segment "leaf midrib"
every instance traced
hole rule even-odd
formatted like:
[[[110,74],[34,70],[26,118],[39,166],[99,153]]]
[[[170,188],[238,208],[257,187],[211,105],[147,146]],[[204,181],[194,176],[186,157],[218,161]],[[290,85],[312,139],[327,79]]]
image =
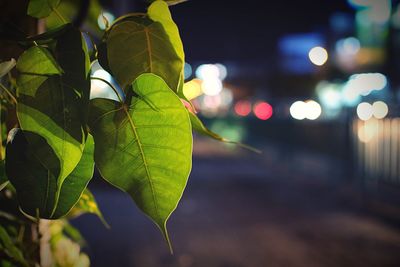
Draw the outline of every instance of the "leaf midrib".
[[[60,80],[61,98],[63,109],[62,108],[63,118],[63,127],[64,131],[62,131],[62,140],[61,155],[60,155],[62,159],[66,157],[64,157],[65,152],[66,134],[67,125],[66,120],[65,104],[64,85],[63,80],[61,75]],[[65,176],[64,171],[64,161],[60,161],[60,171],[61,169],[60,176],[57,178],[60,178],[60,180],[57,179],[57,188],[55,202],[50,217],[53,217],[54,213],[56,212],[59,200],[60,193],[62,186],[63,183],[65,179],[61,176]]]
[[[145,27],[144,30],[146,37],[146,41],[148,49],[146,50],[148,50],[149,62],[149,71],[152,72],[153,72],[152,59],[152,51],[151,44],[150,40],[149,31],[148,27]]]
[[[144,153],[143,146],[141,142],[137,131],[133,121],[128,110],[126,106],[124,104],[123,109],[129,121],[132,130],[137,141],[136,143],[137,143],[144,166],[146,171],[146,175],[148,179],[151,190],[156,212],[157,214],[158,219],[161,220],[161,216],[160,215],[156,197],[155,190],[151,177],[149,167]]]

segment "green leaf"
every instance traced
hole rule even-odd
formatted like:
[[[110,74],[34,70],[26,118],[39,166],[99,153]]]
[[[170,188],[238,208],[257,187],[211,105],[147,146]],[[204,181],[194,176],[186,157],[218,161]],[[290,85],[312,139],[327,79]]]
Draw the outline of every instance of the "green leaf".
[[[39,216],[40,218],[53,219],[59,218],[67,214],[78,201],[93,175],[94,167],[93,152],[94,154],[94,144],[93,139],[89,134],[88,136],[83,155],[77,166],[72,172],[64,181],[60,190],[58,188],[57,179],[60,168],[49,169],[48,166],[60,166],[60,161],[55,153],[44,138],[34,133],[17,129],[13,129],[10,133],[9,138],[10,140],[6,148],[6,171],[10,181],[16,190],[19,203],[23,212],[33,217]],[[32,140],[36,139],[35,144],[40,145],[42,152],[47,157],[41,158],[36,157],[34,150],[27,141],[28,137]]]
[[[148,9],[148,15],[151,20],[158,22],[162,25],[176,53],[180,59],[183,64],[185,59],[183,45],[181,39],[178,28],[173,20],[168,6],[166,2],[161,0],[157,0],[150,5]]]
[[[175,23],[172,18],[168,5],[165,1],[157,0],[150,5],[148,9],[148,14],[149,18],[156,22],[161,23],[169,39],[169,40],[173,47],[180,60],[182,65],[181,64],[180,76],[178,85],[175,90],[181,98],[183,98],[187,100],[183,93],[183,88],[184,76],[183,69],[184,71],[185,56],[182,42],[177,25]]]
[[[26,38],[25,39],[26,42],[30,42],[30,43],[34,41],[38,43],[39,44],[46,44],[53,41],[67,31],[71,29],[71,24],[64,24],[59,26],[52,29],[46,31],[46,32],[36,35],[30,36]]]
[[[0,65],[0,78],[1,78],[14,68],[14,67],[16,64],[16,62],[14,58],[10,59],[12,60],[1,62]]]
[[[79,205],[81,198],[87,195],[87,191],[86,187],[93,176],[94,170],[94,142],[93,137],[89,134],[87,138],[84,150],[81,159],[76,167],[72,172],[65,180],[62,186],[60,196],[57,207],[52,217],[54,218],[58,218],[63,216],[70,212],[75,205]]]
[[[126,91],[131,84],[140,74],[147,73],[153,73],[163,78],[171,89],[177,91],[183,65],[182,61],[177,54],[171,42],[169,37],[160,23],[154,22],[147,18],[130,18],[113,25],[106,40],[107,46],[107,56],[100,55],[101,58],[107,58],[109,68],[121,87]],[[100,49],[99,54],[103,53]]]
[[[89,213],[97,215],[105,226],[108,228],[109,226],[107,222],[105,220],[99,208],[94,196],[90,191],[90,190],[86,188],[79,200],[72,210],[68,213],[68,217],[73,217],[71,218],[77,217],[85,213]]]
[[[40,18],[48,17],[59,4],[61,0],[30,0],[29,2],[27,14],[33,17]]]
[[[261,151],[248,145],[238,142],[232,141],[221,136],[208,129],[202,122],[194,113],[190,112],[189,113],[191,124],[194,130],[202,135],[210,137],[214,139],[225,143],[229,143],[237,145],[241,147],[249,150],[256,153],[261,153]]]
[[[27,262],[24,259],[23,255],[21,251],[18,247],[16,247],[11,238],[4,227],[0,225],[0,251],[2,251],[9,257],[13,260],[19,263],[23,266],[28,266]]]
[[[188,1],[189,0],[163,0],[170,6],[175,5],[181,3]],[[148,0],[148,2],[156,2],[153,0]]]
[[[58,158],[61,165],[45,166],[50,170],[60,168],[59,173],[53,173],[57,178],[57,183],[59,190],[64,180],[76,166],[81,158],[86,136],[86,128],[87,110],[90,90],[89,71],[90,65],[86,45],[81,33],[71,26],[56,38],[55,59],[47,48],[36,46],[29,49],[22,54],[17,63],[17,69],[20,73],[17,79],[17,90],[18,98],[17,113],[20,125],[23,130],[35,133],[44,138],[54,151]],[[41,159],[46,157],[40,146],[34,142],[38,139],[33,135],[27,136],[29,144],[37,157]]]
[[[103,178],[115,186],[130,194],[137,206],[157,224],[169,242],[166,226],[167,220],[176,207],[180,199],[187,182],[191,167],[192,142],[191,127],[187,111],[180,100],[160,77],[150,73],[139,76],[131,86],[138,97],[133,97],[129,103],[120,103],[107,99],[92,99],[90,109],[89,124],[95,140],[95,162]]]

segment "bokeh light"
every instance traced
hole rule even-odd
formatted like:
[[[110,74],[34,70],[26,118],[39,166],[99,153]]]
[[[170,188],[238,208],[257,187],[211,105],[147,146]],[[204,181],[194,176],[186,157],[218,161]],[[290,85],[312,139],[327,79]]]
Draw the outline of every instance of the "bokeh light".
[[[366,122],[364,122],[358,126],[357,133],[357,135],[360,141],[364,143],[368,143],[368,142],[372,141],[372,139],[378,135],[378,124],[376,120],[370,120]]]
[[[360,42],[357,38],[353,37],[349,37],[344,39],[339,40],[336,44],[336,52],[341,55],[343,56],[354,55],[358,53],[361,47]]]
[[[312,63],[318,66],[321,66],[325,64],[328,59],[328,55],[327,50],[322,47],[318,46],[313,48],[309,51],[309,58]]]
[[[352,91],[357,92],[357,94],[365,96],[369,95],[372,91],[377,90],[377,91],[382,90],[387,87],[387,78],[384,74],[378,73],[364,73],[360,74],[355,74],[350,77],[346,85],[347,89]]]
[[[246,116],[250,114],[252,107],[250,101],[246,100],[240,100],[234,105],[234,109],[235,113],[239,116]]]
[[[365,102],[361,102],[357,107],[357,114],[359,118],[360,119],[366,121],[370,119],[372,117],[373,113],[373,109],[371,104]]]
[[[197,79],[194,79],[190,81],[185,83],[183,87],[183,93],[186,97],[187,99],[191,100],[199,96],[203,93],[201,87],[201,80]]]
[[[205,94],[209,96],[213,96],[217,95],[222,91],[223,87],[222,82],[217,78],[207,78],[209,79],[204,79],[201,85],[201,88],[204,93]]]
[[[337,109],[341,108],[342,102],[341,104],[342,98],[342,96],[340,91],[340,87],[338,84],[332,83],[325,81],[321,81],[317,86],[316,90],[318,97],[319,100],[324,107],[324,108],[331,109]]]
[[[253,109],[253,111],[256,117],[261,120],[268,120],[273,114],[273,109],[271,105],[269,103],[265,102],[258,102],[260,103],[256,103]]]
[[[186,62],[185,61],[184,68],[184,78],[185,80],[191,77],[192,75],[192,68],[190,64]]]
[[[227,76],[228,73],[227,70],[226,66],[220,63],[218,63],[214,65],[218,68],[219,74],[218,76],[220,80],[224,80]]]
[[[103,11],[98,17],[97,22],[100,29],[104,30],[106,27],[104,20],[104,17],[110,24],[115,20],[115,16],[109,12],[105,11]]]
[[[305,102],[306,106],[305,115],[306,118],[310,120],[315,120],[321,115],[322,111],[321,107],[316,101],[312,100],[309,100]]]
[[[386,117],[388,113],[389,110],[387,105],[385,102],[381,101],[377,101],[373,103],[372,108],[372,112],[374,117],[378,119],[382,119]]]
[[[220,75],[219,69],[216,65],[212,64],[203,64],[198,67],[197,68],[195,73],[197,78],[204,80],[212,79],[211,80],[219,79],[219,75]]]
[[[307,107],[305,102],[301,101],[296,101],[291,105],[290,110],[289,110],[292,117],[297,120],[302,120],[306,118]]]

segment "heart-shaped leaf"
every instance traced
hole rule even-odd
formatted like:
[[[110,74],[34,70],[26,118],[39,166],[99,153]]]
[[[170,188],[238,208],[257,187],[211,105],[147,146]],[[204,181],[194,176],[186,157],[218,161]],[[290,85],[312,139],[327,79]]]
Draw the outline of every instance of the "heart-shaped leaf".
[[[168,5],[165,1],[157,0],[150,5],[148,9],[148,15],[151,20],[158,22],[162,25],[176,53],[182,62],[184,62],[184,51],[183,46],[177,25],[175,23],[172,18]]]
[[[47,48],[36,46],[29,49],[20,56],[17,63],[17,69],[20,73],[17,79],[17,90],[18,98],[17,113],[20,125],[23,130],[33,132],[45,138],[60,160],[61,166],[58,183],[60,188],[64,178],[70,174],[80,160],[84,145],[86,126],[87,110],[90,90],[89,71],[89,60],[86,45],[80,32],[71,26],[61,34],[56,38],[55,59]],[[30,140],[27,136],[30,146],[35,147],[36,155],[40,154],[40,147],[34,144],[34,140]]]
[[[162,25],[169,39],[169,40],[173,47],[181,62],[180,78],[179,81],[178,86],[176,89],[177,94],[182,98],[186,99],[183,93],[184,73],[183,74],[185,60],[185,56],[184,52],[183,45],[179,32],[179,30],[172,18],[167,2],[161,0],[157,0],[150,5],[148,9],[148,15],[151,20],[158,22]]]
[[[39,216],[40,218],[53,219],[60,218],[69,212],[79,199],[93,175],[94,167],[94,161],[93,157],[94,149],[94,144],[93,139],[89,134],[85,147],[84,152],[77,166],[64,181],[60,190],[58,189],[57,180],[60,167],[51,169],[46,166],[60,166],[60,160],[44,138],[35,133],[19,130],[21,129],[13,129],[10,133],[6,151],[6,172],[12,185],[16,188],[19,203],[22,210],[27,214],[33,217]],[[38,158],[34,150],[27,141],[28,136],[30,140],[36,139],[35,144],[40,144],[42,152],[46,157]]]
[[[124,20],[114,25],[111,29],[106,40],[107,52],[107,56],[101,55],[102,50],[99,51],[99,58],[108,58],[108,66],[121,87],[126,91],[131,84],[140,74],[147,73],[153,73],[165,80],[169,87],[175,91],[177,90],[180,79],[183,63],[172,44],[169,37],[163,27],[159,22],[154,22],[147,18],[133,18]]]
[[[189,0],[163,0],[170,6],[175,5],[181,3],[188,1]],[[156,2],[153,0],[148,0],[148,2]]]
[[[64,180],[75,168],[81,158],[86,137],[86,128],[87,112],[90,90],[89,70],[90,64],[86,44],[80,31],[70,25],[55,38],[54,56],[47,48],[38,46],[33,47],[24,52],[17,61],[17,68],[19,75],[17,79],[17,91],[18,97],[17,114],[21,128],[25,131],[37,134],[35,135],[27,135],[26,138],[36,158],[42,159],[53,155],[46,155],[51,150],[44,150],[41,146],[40,140],[37,135],[45,139],[59,160],[48,161],[45,166],[56,178],[57,189],[56,194],[60,193]],[[52,206],[57,206],[57,203]]]
[[[34,17],[39,18],[43,18],[49,16],[53,11],[59,5],[60,1],[61,0],[30,0],[29,2],[27,14]]]
[[[95,140],[95,162],[103,178],[115,186],[130,194],[137,206],[155,222],[162,231],[168,241],[166,222],[170,215],[175,209],[180,199],[186,184],[191,168],[192,138],[190,122],[187,111],[179,99],[162,79],[156,75],[147,73],[139,76],[131,86],[138,97],[133,96],[129,103],[121,103],[107,99],[95,99],[91,100],[89,125]]]

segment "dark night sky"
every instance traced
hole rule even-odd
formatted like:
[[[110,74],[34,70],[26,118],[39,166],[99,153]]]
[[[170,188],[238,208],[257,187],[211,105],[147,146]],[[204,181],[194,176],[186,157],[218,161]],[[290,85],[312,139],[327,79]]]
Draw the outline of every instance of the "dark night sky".
[[[188,61],[227,61],[248,61],[269,59],[276,50],[275,46],[278,38],[286,33],[307,32],[316,30],[323,31],[328,27],[330,15],[334,12],[353,12],[345,0],[297,0],[287,1],[283,0],[271,1],[250,0],[246,1],[226,0],[191,0],[172,7],[172,14],[180,29],[185,48]]]

